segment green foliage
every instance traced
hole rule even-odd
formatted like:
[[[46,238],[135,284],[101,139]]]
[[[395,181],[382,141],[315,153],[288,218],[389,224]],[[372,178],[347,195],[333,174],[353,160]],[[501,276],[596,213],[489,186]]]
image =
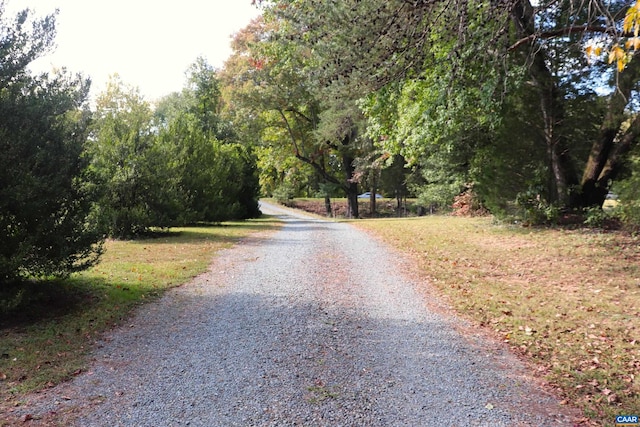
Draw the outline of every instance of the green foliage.
[[[203,58],[199,57],[189,68],[187,72],[188,83],[183,93],[183,97],[187,98],[186,108],[185,111],[195,116],[202,129],[205,134],[212,135],[219,140],[229,141],[235,138],[235,133],[230,124],[224,121],[222,116],[221,85],[215,69]]]
[[[265,3],[265,23],[239,54],[234,64],[246,58],[242,89],[254,84],[252,104],[280,114],[263,114],[265,127],[280,121],[280,132],[271,132],[266,139],[274,146],[289,137],[295,157],[312,162],[318,171],[338,163],[347,173],[353,159],[359,168],[347,181],[363,183],[374,164],[366,164],[374,152],[403,156],[414,171],[412,188],[424,202],[445,204],[468,183],[494,214],[509,215],[538,212],[545,222],[556,215],[555,209],[598,206],[628,149],[640,136],[640,119],[627,120],[629,110],[637,109],[639,66],[632,61],[619,77],[604,65],[584,55],[585,39],[597,44],[602,30],[615,34],[629,5],[622,1],[611,2],[596,11],[572,2],[539,1],[533,7],[530,1],[503,2],[475,1],[368,1],[319,2],[312,0],[276,0]],[[314,115],[303,107],[314,104]],[[546,201],[537,207],[537,198]],[[360,113],[367,119],[363,126]]]
[[[54,35],[53,18],[49,17],[33,23],[31,32],[24,29],[28,19],[28,13],[22,12],[13,23],[0,22],[0,165],[0,271],[0,283],[27,277],[62,276],[85,269],[97,262],[103,237],[89,216],[92,208],[94,195],[87,176],[88,159],[83,155],[87,132],[87,111],[82,109],[87,96],[88,82],[79,77],[73,77],[63,72],[54,76],[32,77],[25,68],[28,64],[47,49]],[[5,12],[0,3],[0,17]]]
[[[615,183],[612,190],[618,195],[618,202],[614,209],[615,215],[629,228],[633,230],[640,230],[640,155],[636,152],[631,156],[626,165],[627,176]]]
[[[145,234],[153,228],[162,228],[199,222],[218,222],[233,219],[258,217],[256,160],[249,150],[234,142],[234,133],[219,113],[220,93],[218,81],[213,69],[200,58],[190,69],[189,85],[180,93],[173,94],[160,101],[155,113],[137,90],[125,85],[116,76],[98,99],[91,151],[92,159],[92,170],[101,190],[101,203],[95,214],[114,237],[128,238]]]
[[[274,189],[272,193],[272,197],[279,203],[286,205],[296,196],[296,191],[290,183],[283,183]]]
[[[217,164],[219,168],[216,177],[223,185],[216,202],[217,209],[214,214],[209,220],[218,221],[233,219],[246,219],[259,217],[260,213],[258,206],[258,178],[255,158],[251,151],[239,144],[221,144],[220,149],[220,162]]]
[[[267,19],[251,25],[236,36],[233,44],[235,52],[227,63],[224,75],[228,103],[235,114],[233,123],[243,123],[240,138],[260,145],[259,160],[262,165],[260,181],[264,192],[269,194],[281,187],[295,191],[297,195],[315,193],[320,185],[329,184],[338,186],[356,200],[358,176],[354,175],[353,160],[361,154],[364,140],[360,131],[361,115],[352,97],[344,98],[341,92],[320,83],[314,73],[318,64],[317,51],[306,43],[305,35],[296,30],[296,24],[274,13],[278,7],[274,5],[275,9],[266,11]],[[351,207],[357,210],[357,204],[351,203]],[[304,177],[299,176],[300,172],[306,173]]]
[[[221,113],[221,96],[220,85],[216,72],[200,57],[190,68],[188,87],[180,94],[175,94],[161,102],[157,114],[160,129],[157,137],[160,145],[166,148],[172,161],[173,172],[183,208],[182,220],[189,223],[202,222],[218,222],[233,219],[244,219],[258,216],[258,182],[255,157],[250,150],[235,142],[236,134]]]
[[[585,218],[583,223],[588,227],[599,228],[604,226],[608,220],[612,219],[612,215],[604,210],[600,207],[593,206],[584,210],[584,214]]]
[[[152,112],[150,106],[139,94],[137,90],[127,86],[115,75],[108,85],[107,90],[98,97],[91,143],[89,151],[92,157],[92,171],[101,193],[100,205],[95,214],[111,236],[121,238],[128,238],[146,233],[153,227],[169,227],[180,223],[181,203],[173,164],[169,161],[172,153],[166,145],[159,144],[152,131]]]
[[[557,223],[561,212],[558,206],[544,199],[538,191],[533,190],[518,194],[515,203],[518,209],[515,219],[519,219],[526,224],[533,225],[538,225],[553,224]]]

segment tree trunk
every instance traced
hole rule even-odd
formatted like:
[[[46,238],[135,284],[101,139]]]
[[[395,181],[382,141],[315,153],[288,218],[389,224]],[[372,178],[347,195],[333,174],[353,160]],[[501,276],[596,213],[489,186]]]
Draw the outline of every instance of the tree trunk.
[[[369,204],[370,206],[370,216],[372,217],[376,217],[377,215],[377,205],[376,194],[376,190],[375,186],[371,189],[370,194]]]
[[[600,128],[598,139],[593,143],[580,184],[581,191],[579,202],[581,207],[601,206],[605,199],[610,183],[610,179],[614,177],[618,170],[621,157],[628,151],[637,138],[640,128],[640,124],[636,118],[624,135],[619,135],[621,126],[626,119],[625,110],[630,98],[631,93],[640,77],[640,61],[635,57],[624,71],[619,73],[617,89],[610,96],[604,120]]]
[[[563,99],[558,93],[556,82],[544,59],[545,51],[538,46],[533,46],[538,48],[533,54],[529,72],[540,94],[541,107],[544,119],[544,136],[548,152],[553,182],[551,190],[556,196],[561,206],[572,207],[601,206],[607,194],[611,179],[615,176],[619,168],[620,160],[635,142],[640,132],[640,124],[635,121],[624,135],[620,135],[621,126],[626,119],[625,110],[632,92],[640,77],[640,61],[635,57],[623,72],[618,73],[616,90],[610,96],[605,115],[597,139],[593,142],[589,156],[580,181],[577,171],[573,168],[566,145],[557,126],[562,122],[563,112]],[[515,3],[512,13],[512,18],[519,36],[523,40],[535,34],[534,9],[529,0],[522,0]],[[573,185],[579,186],[579,192],[571,194],[570,190]],[[529,43],[533,44],[535,39],[531,38]]]
[[[547,149],[547,153],[550,166],[552,183],[549,190],[549,197],[563,207],[568,207],[570,203],[570,186],[577,183],[571,175],[572,168],[570,159],[559,127],[563,117],[563,100],[560,94],[552,72],[547,65],[545,58],[546,52],[540,46],[531,46],[537,49],[532,53],[528,70],[534,86],[537,90],[540,101],[540,107],[543,120],[543,136]],[[529,1],[518,1],[512,11],[512,19],[516,26],[519,37],[524,38],[530,36],[535,33],[535,20],[534,9]]]
[[[326,194],[324,198],[325,202],[325,206],[326,214],[329,218],[330,217],[332,216],[332,209],[330,197],[327,195]]]
[[[342,160],[343,160],[345,176],[345,184],[344,188],[347,196],[348,203],[347,218],[359,218],[358,197],[358,187],[357,182],[354,181],[354,171],[353,162],[354,160],[350,154],[343,153]]]
[[[371,217],[377,217],[377,201],[376,197],[377,191],[377,172],[376,168],[371,170],[372,177],[371,181],[372,183],[370,191],[370,213]]]

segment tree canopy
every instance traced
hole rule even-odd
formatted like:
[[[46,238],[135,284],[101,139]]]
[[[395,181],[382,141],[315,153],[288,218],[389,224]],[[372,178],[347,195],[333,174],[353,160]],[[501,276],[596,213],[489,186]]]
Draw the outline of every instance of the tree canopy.
[[[292,65],[299,80],[279,83],[281,88],[304,88],[317,104],[316,141],[320,142],[330,134],[338,135],[348,121],[360,139],[371,138],[387,159],[401,154],[423,178],[417,191],[441,202],[471,187],[492,209],[505,211],[511,205],[527,210],[534,205],[550,213],[601,205],[615,180],[624,179],[625,162],[638,140],[637,85],[640,78],[637,55],[640,8],[637,2],[508,1],[410,0],[321,2],[314,0],[263,0],[265,22],[277,25],[251,44],[249,57],[272,70]],[[370,155],[356,148],[352,160]],[[289,52],[287,59],[273,52]],[[355,119],[362,113],[367,122]]]
[[[89,83],[86,79],[63,72],[50,76],[32,76],[26,67],[50,48],[55,33],[54,16],[34,20],[28,11],[21,12],[11,21],[4,15],[4,5],[0,3],[0,152],[0,283],[27,277],[64,276],[94,264],[100,255],[103,236],[91,218],[93,203],[92,185],[88,175],[88,160],[84,153],[89,114],[86,102]]]

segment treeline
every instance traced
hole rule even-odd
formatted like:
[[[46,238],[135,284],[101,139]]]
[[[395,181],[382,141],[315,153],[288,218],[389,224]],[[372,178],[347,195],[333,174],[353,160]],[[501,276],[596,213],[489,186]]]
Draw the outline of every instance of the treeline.
[[[182,92],[169,95],[153,107],[137,91],[114,76],[91,110],[88,101],[89,79],[63,71],[50,75],[32,75],[27,66],[51,48],[55,33],[55,15],[35,20],[27,10],[9,18],[0,4],[0,284],[30,277],[64,276],[98,263],[105,237],[134,238],[156,229],[204,222],[208,223],[258,216],[258,180],[255,155],[238,137],[229,121],[223,118],[221,93],[216,71],[199,58],[188,71],[188,82]]]
[[[611,191],[619,195],[619,218],[640,224],[638,196],[640,116],[638,112],[640,69],[638,50],[639,2],[508,1],[422,1],[390,0],[323,2],[308,0],[264,0],[262,19],[255,21],[234,38],[234,56],[226,64],[224,77],[237,103],[253,114],[247,115],[261,134],[259,157],[262,191],[283,197],[305,194],[347,196],[351,202],[351,215],[358,217],[356,197],[361,190],[418,197],[425,206],[446,207],[462,195],[498,215],[537,223],[558,221],[565,217],[601,218],[603,201]]]

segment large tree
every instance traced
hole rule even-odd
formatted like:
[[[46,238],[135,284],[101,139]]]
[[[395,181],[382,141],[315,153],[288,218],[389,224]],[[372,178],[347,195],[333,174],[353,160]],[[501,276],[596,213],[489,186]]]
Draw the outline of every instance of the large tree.
[[[202,58],[198,58],[189,68],[187,75],[187,86],[179,93],[175,93],[163,99],[156,108],[157,127],[159,143],[170,151],[185,209],[185,219],[191,222],[201,221],[216,222],[232,219],[244,219],[258,216],[258,180],[256,170],[256,160],[250,148],[239,143],[233,123],[223,116],[220,82],[216,70]]]
[[[595,62],[590,62],[584,50],[590,43],[615,44],[628,37],[621,26],[630,2],[568,1],[539,1],[534,5],[528,0],[494,1],[416,1],[402,0],[362,2],[351,0],[337,3],[333,2],[279,0],[268,2],[275,14],[290,23],[299,35],[297,41],[314,51],[316,83],[330,87],[343,99],[365,96],[394,84],[414,84],[426,78],[433,81],[432,72],[437,71],[440,96],[436,96],[431,111],[466,105],[474,112],[474,104],[483,106],[482,116],[495,112],[498,120],[517,120],[502,108],[521,96],[536,108],[528,112],[535,121],[523,117],[520,121],[538,141],[543,158],[533,160],[545,165],[546,182],[544,198],[560,207],[578,207],[600,205],[625,153],[636,143],[639,126],[629,113],[633,108],[640,68],[632,50],[623,57],[626,68],[622,73]],[[478,122],[471,114],[459,114],[459,109],[453,108],[454,115],[441,123],[455,128],[465,121]],[[580,109],[585,110],[590,120],[573,121]],[[500,137],[493,128],[485,130],[497,143]],[[595,119],[598,132],[592,132]],[[590,149],[584,149],[585,136]],[[422,144],[433,144],[431,140],[423,140]],[[621,50],[610,49],[613,54]]]
[[[328,87],[316,84],[313,72],[317,63],[313,50],[299,42],[296,28],[267,10],[265,19],[256,21],[236,36],[233,55],[225,66],[226,85],[231,88],[232,102],[235,107],[239,106],[258,122],[263,136],[262,142],[270,145],[273,150],[285,150],[298,160],[307,164],[324,183],[341,188],[349,199],[350,216],[358,217],[357,193],[358,185],[354,162],[365,146],[361,130],[362,116],[353,98],[345,98],[338,94],[334,97],[324,92]]]
[[[110,80],[105,91],[98,96],[89,150],[92,161],[92,170],[101,192],[100,208],[97,214],[112,237],[127,238],[146,233],[153,227],[169,227],[182,223],[182,201],[170,148],[159,143],[153,130],[153,113],[151,107],[140,94],[138,89],[126,84],[115,74]]]
[[[87,176],[88,161],[84,154],[88,120],[87,97],[89,82],[83,78],[63,72],[52,76],[32,76],[26,66],[50,48],[55,33],[54,16],[33,20],[28,10],[21,12],[12,20],[5,18],[4,5],[0,3],[0,153],[0,262],[0,283],[23,277],[62,276],[88,267],[96,262],[101,251],[102,235],[91,220],[92,192]]]

